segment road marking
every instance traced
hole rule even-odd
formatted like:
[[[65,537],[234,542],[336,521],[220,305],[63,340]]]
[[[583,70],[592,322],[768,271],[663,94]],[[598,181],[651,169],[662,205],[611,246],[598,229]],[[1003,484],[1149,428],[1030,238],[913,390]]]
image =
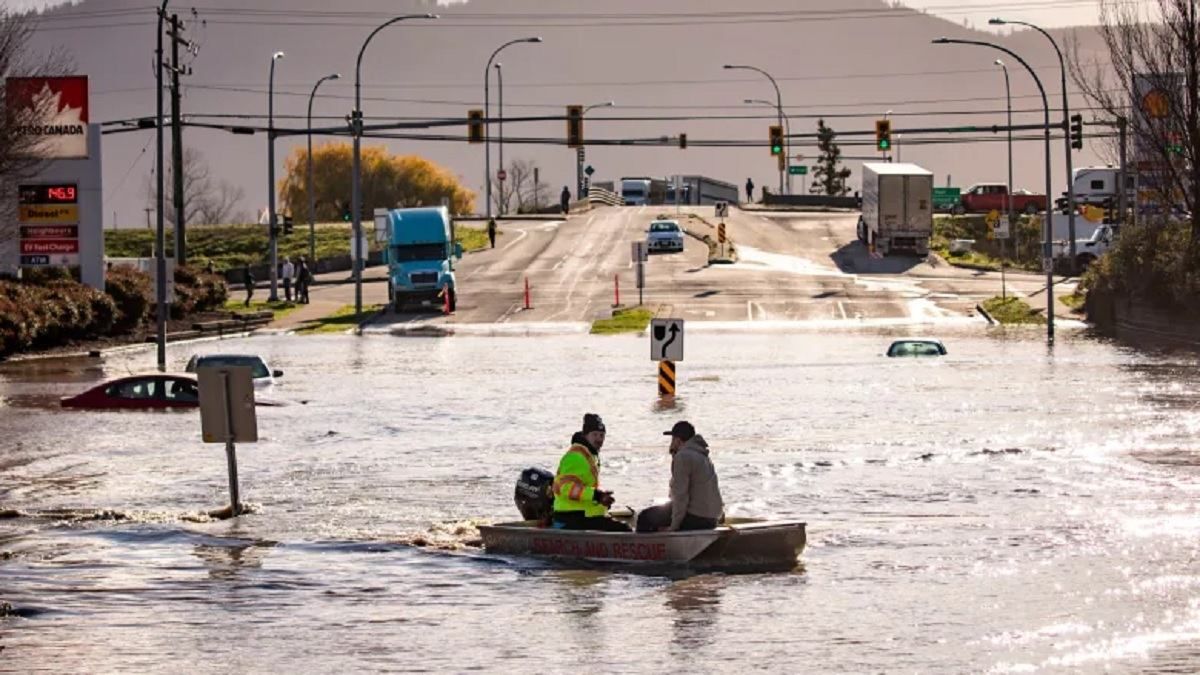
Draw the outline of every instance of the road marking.
[[[843,321],[848,319],[847,314],[844,305],[842,301],[838,301],[837,306],[841,315]]]

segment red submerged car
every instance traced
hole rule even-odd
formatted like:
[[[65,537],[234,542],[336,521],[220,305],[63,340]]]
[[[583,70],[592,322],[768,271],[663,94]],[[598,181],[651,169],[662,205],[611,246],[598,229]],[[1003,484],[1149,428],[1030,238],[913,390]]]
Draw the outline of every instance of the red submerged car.
[[[60,399],[62,407],[88,409],[133,409],[146,410],[180,408],[197,408],[199,404],[199,390],[196,375],[189,373],[151,373],[149,374],[128,376],[106,382],[75,396]]]

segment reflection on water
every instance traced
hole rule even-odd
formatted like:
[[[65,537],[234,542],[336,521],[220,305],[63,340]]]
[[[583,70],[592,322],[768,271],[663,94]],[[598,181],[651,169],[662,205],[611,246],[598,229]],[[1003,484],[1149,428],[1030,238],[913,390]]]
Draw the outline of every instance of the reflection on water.
[[[935,362],[899,361],[879,356],[900,329],[885,334],[704,334],[690,338],[677,399],[659,400],[643,338],[570,336],[519,338],[261,337],[170,348],[171,368],[198,352],[256,352],[287,373],[271,397],[308,404],[259,409],[260,441],[238,447],[242,497],[256,507],[240,519],[218,520],[205,513],[229,498],[222,446],[201,443],[198,415],[111,414],[60,410],[56,400],[104,377],[153,368],[152,352],[66,366],[0,365],[0,398],[31,404],[0,409],[0,594],[17,616],[0,619],[5,670],[170,672],[184,663],[191,672],[339,672],[395,669],[522,671],[699,672],[819,664],[821,672],[975,672],[1197,670],[1200,627],[1196,541],[1200,541],[1200,474],[1194,461],[1200,429],[1200,365],[1176,354],[1146,355],[1065,335],[1050,352],[1036,333],[1012,331],[997,339],[943,332],[951,355]],[[670,468],[661,432],[685,416],[709,439],[730,514],[806,519],[810,536],[803,567],[787,575],[639,575],[491,556],[478,549],[477,524],[514,519],[513,484],[522,468],[555,465],[584,411],[605,417],[604,483],[637,509],[663,498]]]
[[[702,648],[713,643],[716,635],[716,627],[723,591],[730,577],[722,575],[702,575],[672,582],[665,589],[665,606],[673,612],[672,645],[681,652]]]

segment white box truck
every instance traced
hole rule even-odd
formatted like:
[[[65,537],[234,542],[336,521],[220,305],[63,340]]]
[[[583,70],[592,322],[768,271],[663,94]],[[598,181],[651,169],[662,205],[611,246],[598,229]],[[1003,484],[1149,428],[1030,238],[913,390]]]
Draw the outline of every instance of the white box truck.
[[[922,256],[927,255],[933,230],[933,210],[932,203],[933,177],[932,173],[914,164],[904,163],[872,163],[863,163],[862,186],[862,213],[858,225],[858,237],[864,244],[873,245],[876,251],[885,256],[898,251],[906,251]]]

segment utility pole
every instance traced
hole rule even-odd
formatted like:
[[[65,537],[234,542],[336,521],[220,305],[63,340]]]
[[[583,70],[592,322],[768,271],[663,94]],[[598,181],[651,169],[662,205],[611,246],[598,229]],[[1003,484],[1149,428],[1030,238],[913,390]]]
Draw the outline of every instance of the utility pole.
[[[179,62],[179,49],[181,45],[192,50],[192,44],[182,37],[183,23],[176,14],[171,14],[169,21],[169,35],[171,39],[171,64],[169,68],[171,77],[172,135],[173,199],[175,215],[175,257],[177,266],[186,264],[186,235],[182,131],[181,116],[181,99],[180,76],[192,74],[190,67],[181,68]]]
[[[1118,210],[1120,215],[1116,221],[1120,224],[1125,224],[1125,217],[1127,205],[1126,185],[1128,180],[1127,157],[1127,133],[1128,121],[1126,117],[1120,115],[1117,120],[1119,141],[1119,166],[1117,186],[1118,194]]]

